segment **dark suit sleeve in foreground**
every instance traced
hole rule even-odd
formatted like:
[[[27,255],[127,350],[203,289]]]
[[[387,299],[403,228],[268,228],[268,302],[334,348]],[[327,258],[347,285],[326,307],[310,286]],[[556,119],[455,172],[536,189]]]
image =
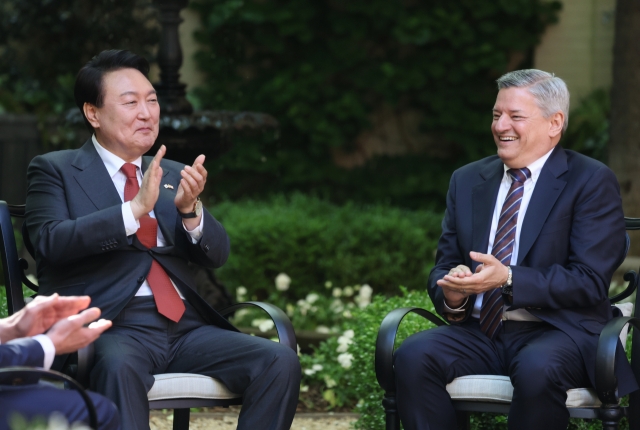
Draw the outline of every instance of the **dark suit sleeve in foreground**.
[[[17,366],[21,366],[42,367],[44,362],[44,350],[38,341],[30,338],[23,338],[11,341],[5,344],[0,345],[0,367]]]

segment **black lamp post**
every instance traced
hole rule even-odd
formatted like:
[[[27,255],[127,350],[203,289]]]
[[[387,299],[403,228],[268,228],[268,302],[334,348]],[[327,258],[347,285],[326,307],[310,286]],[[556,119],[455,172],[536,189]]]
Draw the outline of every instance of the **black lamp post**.
[[[278,128],[278,121],[268,114],[252,112],[210,111],[194,112],[192,106],[186,98],[185,85],[179,81],[179,70],[182,64],[182,52],[179,38],[178,27],[181,22],[180,10],[187,6],[189,0],[154,0],[155,6],[159,9],[162,32],[158,56],[161,82],[154,85],[157,91],[161,108],[160,132],[156,143],[150,152],[154,153],[164,143],[168,149],[167,157],[190,165],[198,154],[204,153],[208,158],[216,158],[231,148],[231,136],[233,132],[260,131]]]

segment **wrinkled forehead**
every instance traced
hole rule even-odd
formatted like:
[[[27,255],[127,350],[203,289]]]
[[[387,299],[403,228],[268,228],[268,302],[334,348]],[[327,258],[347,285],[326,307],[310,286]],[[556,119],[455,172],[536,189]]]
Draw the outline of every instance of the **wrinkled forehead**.
[[[507,112],[514,113],[519,112],[532,114],[536,113],[540,113],[540,108],[535,97],[530,93],[526,87],[511,87],[507,88],[499,89],[493,108],[493,112]]]

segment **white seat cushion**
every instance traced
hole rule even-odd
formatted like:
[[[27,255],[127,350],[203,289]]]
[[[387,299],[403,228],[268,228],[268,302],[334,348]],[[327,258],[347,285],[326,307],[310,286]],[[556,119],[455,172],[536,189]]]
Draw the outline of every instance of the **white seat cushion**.
[[[487,401],[501,403],[510,403],[513,395],[513,387],[508,376],[494,375],[470,375],[454,379],[446,388],[448,392],[453,400],[478,401]],[[599,407],[601,403],[593,389],[580,388],[568,390],[566,405],[568,407]]]
[[[230,391],[219,380],[202,375],[184,373],[154,374],[155,382],[148,394],[149,401],[158,400],[186,398],[219,399],[229,399],[240,398],[241,396]]]
[[[508,376],[494,375],[469,375],[454,379],[446,388],[448,392],[453,400],[478,401],[486,401],[502,403],[510,403],[513,395],[513,387]],[[601,403],[593,389],[582,388],[567,390],[567,396],[566,407],[599,407]],[[633,309],[633,303],[623,303],[615,305],[622,310],[623,316],[631,316]],[[623,346],[625,346],[628,326],[621,332],[620,338]]]

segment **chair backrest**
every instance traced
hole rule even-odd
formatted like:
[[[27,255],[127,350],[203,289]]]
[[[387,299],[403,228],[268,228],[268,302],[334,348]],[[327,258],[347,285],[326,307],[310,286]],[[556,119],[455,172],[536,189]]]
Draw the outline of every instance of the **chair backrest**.
[[[4,286],[6,290],[7,302],[9,315],[13,314],[24,307],[25,303],[22,290],[22,269],[18,255],[13,226],[9,207],[6,202],[0,200],[0,250],[1,258],[4,274]]]

